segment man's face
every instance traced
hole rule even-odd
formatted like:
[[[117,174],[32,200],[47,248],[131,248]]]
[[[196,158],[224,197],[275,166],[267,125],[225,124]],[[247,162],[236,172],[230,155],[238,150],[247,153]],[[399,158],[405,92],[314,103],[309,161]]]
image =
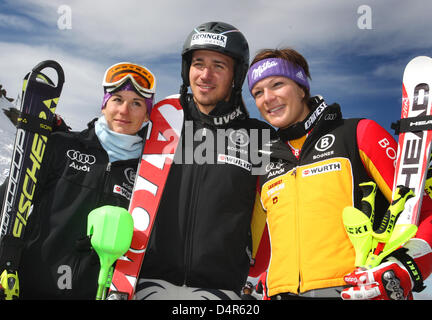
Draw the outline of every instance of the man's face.
[[[233,81],[234,67],[234,60],[230,57],[214,51],[208,50],[197,50],[192,53],[191,65],[189,75],[190,84],[194,99],[201,112],[208,114],[216,105],[220,101],[227,101],[229,98],[231,93]]]

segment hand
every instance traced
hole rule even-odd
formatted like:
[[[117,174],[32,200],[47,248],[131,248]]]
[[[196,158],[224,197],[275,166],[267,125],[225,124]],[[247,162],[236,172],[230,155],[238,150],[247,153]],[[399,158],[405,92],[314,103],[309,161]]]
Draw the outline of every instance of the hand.
[[[3,96],[10,102],[13,102],[14,100],[13,98],[9,98],[7,97],[7,93],[5,89],[2,88],[2,85],[0,85],[0,97]]]
[[[412,294],[411,294],[414,284],[406,268],[395,258],[390,258],[388,262],[385,262],[374,268],[367,270],[362,268],[358,268],[353,272],[345,276],[346,283],[352,286],[343,290],[340,296],[345,300],[403,300],[412,299]]]
[[[67,132],[71,130],[71,127],[70,127],[66,124],[64,120],[60,115],[56,114],[54,114],[53,125],[53,131],[62,131]]]

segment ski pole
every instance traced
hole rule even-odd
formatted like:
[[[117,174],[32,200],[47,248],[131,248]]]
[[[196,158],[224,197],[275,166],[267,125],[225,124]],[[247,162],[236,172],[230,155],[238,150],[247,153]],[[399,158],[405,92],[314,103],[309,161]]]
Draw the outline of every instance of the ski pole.
[[[98,278],[98,288],[96,296],[96,300],[100,300],[105,299],[106,289],[110,284],[112,276],[113,265],[115,261],[128,251],[132,240],[134,226],[132,217],[126,209],[114,206],[103,206],[90,212],[88,218],[87,235],[91,237],[91,243],[98,255],[100,260],[100,270]]]
[[[374,215],[374,200],[376,192],[376,185],[373,181],[359,185],[363,193],[361,211],[353,207],[345,207],[343,213],[343,222],[347,233],[353,245],[356,254],[355,267],[363,267],[369,269],[378,265],[382,260],[386,256],[408,240],[415,234],[416,226],[413,225],[414,228],[406,228],[400,232],[394,232],[395,225],[398,218],[404,209],[406,201],[414,195],[413,191],[406,187],[400,186],[397,188],[395,197],[385,214],[377,231],[373,231]]]
[[[396,190],[395,197],[385,214],[379,227],[376,231],[373,232],[373,237],[378,242],[373,247],[366,261],[366,267],[369,269],[375,267],[380,264],[383,258],[407,241],[414,235],[417,229],[415,225],[411,228],[404,229],[403,232],[394,232],[397,219],[404,210],[405,204],[408,199],[414,197],[414,192],[409,188],[405,186],[398,186]]]

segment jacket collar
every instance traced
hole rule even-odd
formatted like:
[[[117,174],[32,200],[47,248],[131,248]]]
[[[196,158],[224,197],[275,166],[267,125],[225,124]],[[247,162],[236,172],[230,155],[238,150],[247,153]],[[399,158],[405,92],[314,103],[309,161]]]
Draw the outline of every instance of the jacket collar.
[[[187,101],[187,105],[185,109],[185,118],[188,120],[192,120],[199,121],[214,127],[230,127],[231,123],[236,121],[243,120],[249,118],[249,116],[245,106],[243,102],[238,106],[233,106],[232,102],[228,101],[228,102],[223,101],[219,102],[216,106],[208,115],[201,112],[193,100],[192,95],[188,94],[186,101]]]
[[[335,103],[330,105],[327,105],[321,96],[313,97],[309,103],[314,107],[308,116],[304,121],[297,124],[296,128],[293,129],[292,126],[286,129],[278,129],[276,138],[270,141],[270,149],[271,157],[288,160],[295,160],[295,159],[286,142],[293,139],[297,139],[303,136],[312,130],[313,130],[310,136],[307,140],[312,139],[318,135],[319,137],[330,128],[336,125],[342,119],[342,115],[339,104]]]
[[[324,100],[321,96],[316,96],[311,98],[308,102],[308,106],[311,111],[303,121],[294,124],[287,128],[281,129],[278,130],[278,134],[282,140],[286,141],[299,138],[307,134],[315,125],[319,120],[324,111],[328,106]]]

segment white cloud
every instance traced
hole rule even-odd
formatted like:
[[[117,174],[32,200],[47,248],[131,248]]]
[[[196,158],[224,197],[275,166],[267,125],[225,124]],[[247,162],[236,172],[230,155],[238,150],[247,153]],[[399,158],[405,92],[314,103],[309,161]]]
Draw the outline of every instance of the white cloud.
[[[17,30],[29,31],[30,30],[34,27],[32,23],[28,21],[28,19],[14,15],[8,15],[0,13],[0,27],[5,27]]]
[[[361,70],[354,74],[339,70],[329,70],[328,65],[336,66],[335,61],[340,54],[359,56],[397,54],[406,50],[432,47],[432,38],[424,35],[429,28],[428,24],[432,3],[418,0],[408,2],[400,0],[391,2],[372,0],[368,2],[372,15],[372,30],[360,30],[357,25],[360,15],[356,9],[365,4],[363,0],[346,1],[338,0],[319,1],[281,0],[221,0],[216,3],[208,0],[158,1],[144,1],[130,0],[120,1],[10,0],[5,2],[11,8],[0,15],[0,21],[14,21],[13,28],[21,28],[19,33],[15,30],[14,43],[3,42],[0,54],[0,80],[10,92],[18,92],[21,77],[37,62],[48,58],[56,59],[65,67],[66,81],[59,110],[74,128],[83,128],[88,120],[100,111],[99,106],[102,94],[100,83],[105,68],[118,61],[127,60],[144,64],[154,71],[158,79],[157,97],[161,98],[169,94],[178,92],[180,81],[180,54],[185,37],[198,24],[211,20],[221,20],[237,26],[249,40],[251,56],[260,48],[271,47],[293,46],[307,57],[312,67],[312,85],[316,93],[332,91],[353,94],[360,90],[365,94],[376,94],[393,88],[378,88],[370,81],[371,77],[385,79],[396,79],[401,72],[406,61],[387,62],[375,70]],[[61,14],[57,9],[62,5],[70,6],[71,29],[61,30],[56,26]]]

